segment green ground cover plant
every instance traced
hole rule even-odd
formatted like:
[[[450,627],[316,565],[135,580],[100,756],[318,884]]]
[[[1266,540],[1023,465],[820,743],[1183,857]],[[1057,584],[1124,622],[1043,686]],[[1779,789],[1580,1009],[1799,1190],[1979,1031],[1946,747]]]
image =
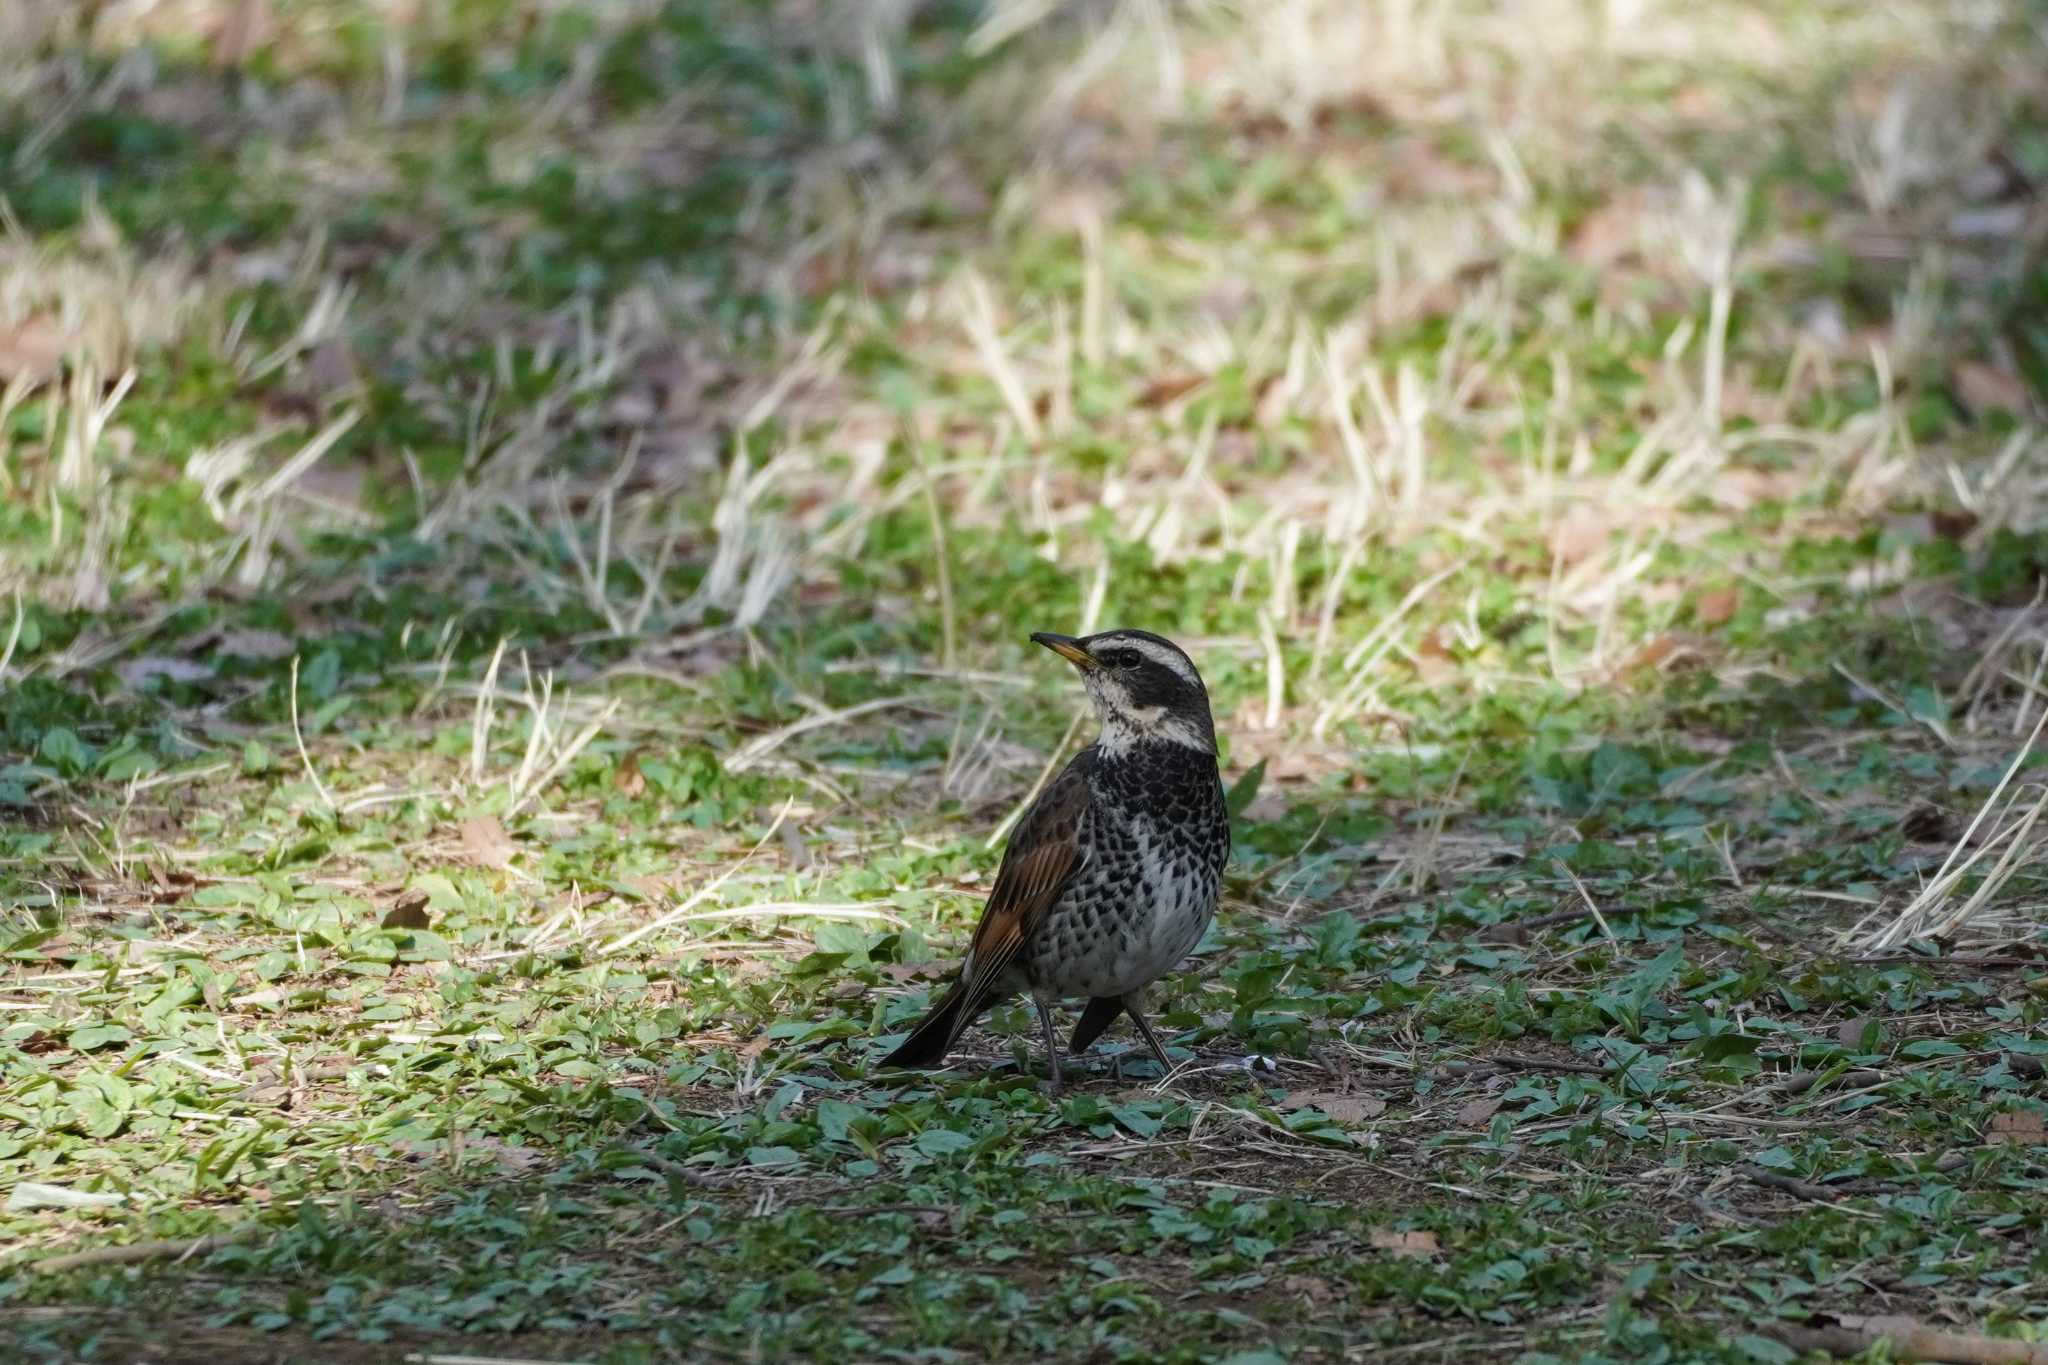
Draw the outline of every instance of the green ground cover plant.
[[[228,0],[91,7],[31,0],[0,8],[0,1339],[10,1360],[195,1361],[579,1360],[1795,1361],[1878,1315],[2048,1353],[2048,975],[2041,735],[2048,709],[2048,12],[2037,1],[1171,4]],[[1028,632],[1150,628],[1187,645],[1214,696],[1237,838],[1217,924],[1153,1015],[1188,1057],[1164,1078],[1123,1025],[1046,1095],[1027,1009],[1001,1009],[935,1074],[872,1066],[949,977],[1023,800],[1088,731],[1073,682]]]

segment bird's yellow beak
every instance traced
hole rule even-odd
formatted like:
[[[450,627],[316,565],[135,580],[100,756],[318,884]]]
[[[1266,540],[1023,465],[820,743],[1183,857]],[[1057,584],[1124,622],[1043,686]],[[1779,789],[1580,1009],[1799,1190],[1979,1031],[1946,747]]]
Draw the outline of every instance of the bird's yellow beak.
[[[1033,641],[1054,651],[1084,671],[1089,671],[1100,667],[1099,663],[1075,638],[1048,632],[1034,632],[1031,637]]]

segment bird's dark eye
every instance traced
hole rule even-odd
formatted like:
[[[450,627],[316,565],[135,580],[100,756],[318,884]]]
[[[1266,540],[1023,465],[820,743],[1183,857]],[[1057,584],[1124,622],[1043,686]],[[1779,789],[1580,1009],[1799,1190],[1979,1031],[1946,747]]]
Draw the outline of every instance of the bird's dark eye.
[[[1140,663],[1142,658],[1136,651],[1128,649],[1114,649],[1104,655],[1105,660],[1114,667],[1122,669],[1136,668]]]

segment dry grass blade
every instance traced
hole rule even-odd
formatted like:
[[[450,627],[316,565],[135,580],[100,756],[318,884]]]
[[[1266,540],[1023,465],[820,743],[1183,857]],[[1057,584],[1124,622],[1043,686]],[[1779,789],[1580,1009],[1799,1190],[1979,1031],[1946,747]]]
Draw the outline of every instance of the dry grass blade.
[[[617,953],[674,924],[683,921],[701,904],[748,864],[781,829],[794,803],[794,797],[784,801],[767,829],[746,854],[727,865],[718,875],[701,887],[675,909],[632,931],[600,946],[597,951],[600,956]]]
[[[1934,877],[1892,921],[1856,940],[1856,947],[1865,952],[1889,948],[1930,935],[1952,934],[1978,913],[2018,869],[2042,851],[2028,837],[2048,804],[2048,785],[2044,785],[2040,796],[2014,819],[2000,821],[2018,805],[2018,793],[2000,809],[2000,802],[2012,780],[2031,753],[2048,721],[2046,710]],[[1958,904],[1952,903],[1955,892],[1970,869],[2002,844],[2005,850],[1971,895]],[[1994,828],[1967,858],[1962,855],[1988,819]]]
[[[979,273],[970,270],[963,277],[960,293],[962,321],[989,375],[1027,441],[1034,446],[1040,443],[1042,433],[1035,407],[1019,375],[998,327],[995,309],[988,286]]]
[[[299,714],[298,686],[300,659],[295,653],[290,666],[289,697],[289,714],[294,741],[305,772],[322,802],[330,812],[336,810],[336,803],[317,773],[304,740]]]
[[[724,770],[736,774],[754,767],[790,740],[800,735],[831,726],[885,709],[921,704],[924,699],[921,695],[912,694],[898,697],[878,698],[835,710],[823,711],[756,737],[726,756],[723,762]]]

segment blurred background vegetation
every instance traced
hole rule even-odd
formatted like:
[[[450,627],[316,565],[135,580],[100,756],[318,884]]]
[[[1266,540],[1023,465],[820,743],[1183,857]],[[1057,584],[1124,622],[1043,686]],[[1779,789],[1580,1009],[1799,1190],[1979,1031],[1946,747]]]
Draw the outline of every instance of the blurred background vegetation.
[[[1871,1305],[2041,1334],[2041,1015],[2038,732],[2048,660],[2048,9],[2035,0],[1868,4],[1815,0],[1271,0],[758,0],[4,0],[0,33],[0,1162],[8,1187],[0,1328],[38,1357],[126,1359],[174,1322],[193,1359],[390,1359],[394,1347],[552,1359],[1025,1354],[1267,1361],[1399,1346],[1417,1358],[1793,1359],[1784,1325]],[[1086,727],[1026,633],[1119,623],[1172,634],[1210,679],[1240,826],[1226,910],[1166,1015],[1197,1060],[1174,1087],[1111,1075],[1053,1105],[997,1032],[943,1079],[868,1077],[868,1041],[910,1018],[974,919],[1008,816]],[[146,1244],[131,1262],[31,1263]]]

